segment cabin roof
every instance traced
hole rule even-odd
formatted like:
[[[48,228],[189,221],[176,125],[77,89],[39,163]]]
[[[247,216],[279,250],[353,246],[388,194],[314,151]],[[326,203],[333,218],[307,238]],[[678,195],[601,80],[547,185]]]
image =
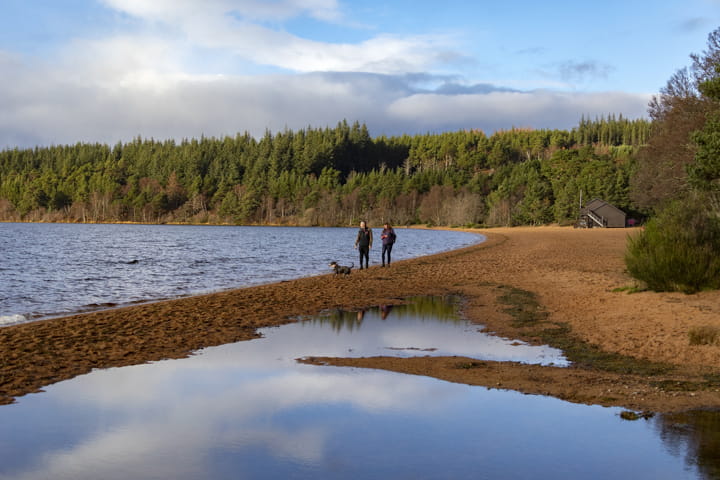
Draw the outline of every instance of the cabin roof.
[[[595,198],[586,204],[585,208],[592,211],[595,211],[605,207],[605,209],[609,208],[613,211],[624,216],[627,214],[620,209],[609,203],[599,198]]]

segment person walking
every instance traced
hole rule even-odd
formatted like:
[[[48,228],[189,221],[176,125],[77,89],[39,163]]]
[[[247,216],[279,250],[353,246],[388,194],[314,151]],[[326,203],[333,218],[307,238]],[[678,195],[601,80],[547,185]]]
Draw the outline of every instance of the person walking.
[[[390,224],[386,222],[384,225],[384,228],[381,234],[382,246],[382,251],[381,255],[383,268],[386,264],[386,254],[387,256],[387,265],[389,266],[391,262],[391,251],[396,239],[396,235],[393,229]]]
[[[369,268],[369,250],[371,249],[373,241],[372,231],[367,225],[365,221],[361,221],[359,230],[356,238],[355,245],[359,252],[360,264],[360,270],[363,270],[363,258],[365,261],[365,268]]]

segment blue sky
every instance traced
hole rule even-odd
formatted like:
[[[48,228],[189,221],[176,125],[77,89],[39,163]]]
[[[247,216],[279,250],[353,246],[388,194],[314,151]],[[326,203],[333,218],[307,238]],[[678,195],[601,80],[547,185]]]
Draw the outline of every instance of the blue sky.
[[[676,70],[690,64],[689,54],[706,50],[708,34],[720,26],[720,0],[608,0],[601,2],[516,0],[468,2],[464,0],[427,1],[261,0],[0,0],[0,148],[85,142],[117,143],[140,135],[157,139],[231,135],[247,131],[258,137],[266,131],[334,126],[341,120],[365,122],[373,136],[479,129],[487,133],[510,128],[573,128],[581,118],[613,114],[632,118],[645,117],[648,103]]]

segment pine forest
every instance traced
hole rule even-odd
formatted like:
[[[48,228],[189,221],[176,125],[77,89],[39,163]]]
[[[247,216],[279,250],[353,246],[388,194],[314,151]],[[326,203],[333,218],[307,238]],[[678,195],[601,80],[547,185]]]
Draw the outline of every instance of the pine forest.
[[[0,151],[0,221],[189,223],[346,226],[364,219],[375,225],[388,221],[397,225],[422,224],[455,226],[480,225],[535,225],[575,221],[581,198],[599,197],[626,211],[642,214],[630,200],[629,187],[637,150],[648,141],[652,124],[646,120],[630,120],[612,117],[581,121],[572,131],[516,129],[497,132],[488,137],[479,130],[409,136],[372,138],[365,125],[340,121],[335,128],[310,128],[276,133],[268,132],[259,140],[246,133],[232,137],[188,139],[180,141],[140,138],[114,145],[80,143],[69,145]]]

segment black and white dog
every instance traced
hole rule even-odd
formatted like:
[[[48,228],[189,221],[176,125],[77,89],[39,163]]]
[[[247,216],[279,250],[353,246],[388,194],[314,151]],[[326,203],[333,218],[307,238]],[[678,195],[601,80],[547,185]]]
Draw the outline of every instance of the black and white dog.
[[[346,276],[351,274],[352,267],[353,269],[354,267],[354,263],[350,266],[342,266],[337,263],[337,262],[334,261],[329,264],[330,268],[334,270],[335,275],[344,275]]]

